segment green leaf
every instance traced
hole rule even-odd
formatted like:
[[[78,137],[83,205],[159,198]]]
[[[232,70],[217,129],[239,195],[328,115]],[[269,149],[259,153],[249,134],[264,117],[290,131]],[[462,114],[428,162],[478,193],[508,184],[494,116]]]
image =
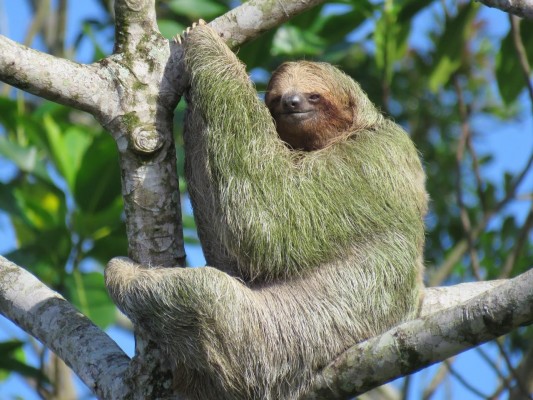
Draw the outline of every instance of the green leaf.
[[[58,226],[63,226],[65,222],[66,212],[66,202],[64,194],[56,187],[43,181],[30,182],[26,181],[10,185],[14,200],[19,212],[18,214],[23,216],[25,221],[34,228],[39,230],[52,228]]]
[[[69,127],[63,133],[59,126],[50,115],[45,115],[43,119],[45,130],[55,164],[59,173],[64,177],[71,191],[74,188],[77,172],[80,166],[83,155],[92,142],[92,138],[90,134],[75,126]]]
[[[407,41],[410,31],[410,22],[400,24],[397,20],[399,10],[398,6],[392,3],[392,0],[388,0],[385,4],[382,17],[376,22],[376,26],[374,32],[374,40],[376,48],[375,57],[377,66],[381,71],[386,82],[390,85],[392,80],[395,62],[403,57],[407,49]]]
[[[370,6],[361,9],[359,6],[369,4],[368,2],[363,2],[355,9],[342,14],[331,14],[322,18],[321,25],[317,33],[317,34],[330,43],[334,43],[343,40],[346,36],[357,28],[370,17],[372,11]]]
[[[6,130],[15,130],[17,126],[16,115],[17,117],[17,112],[18,114],[16,101],[8,99],[9,98],[0,97],[0,110],[3,110],[0,114],[0,122]]]
[[[408,0],[404,2],[404,3],[401,9],[398,14],[398,19],[397,17],[398,22],[403,23],[407,21],[411,21],[414,16],[423,9],[431,5],[432,3],[425,0]]]
[[[11,340],[4,342],[0,342],[0,354],[6,354],[15,352],[15,350],[20,349],[21,349],[24,344],[24,342],[17,340]],[[0,364],[2,360],[3,359],[0,359]]]
[[[24,214],[18,206],[15,196],[13,195],[13,191],[14,187],[13,184],[4,184],[0,182],[0,208],[11,216],[15,216],[20,218],[24,218]]]
[[[290,20],[290,25],[309,30],[314,30],[313,27],[316,23],[324,9],[324,4],[319,6],[313,7],[298,15]]]
[[[238,52],[239,57],[247,66],[250,69],[268,62],[271,58],[270,51],[265,51],[265,49],[270,49],[272,45],[277,30],[274,29],[267,32],[251,42],[244,45]]]
[[[72,274],[67,277],[66,281],[67,291],[66,296],[79,310],[101,328],[105,328],[115,321],[115,307],[108,295],[105,287],[103,274],[96,272],[82,274],[76,269]]]
[[[171,39],[182,32],[186,27],[182,24],[176,22],[172,20],[158,19],[157,23],[161,34],[167,39]]]
[[[287,25],[279,28],[275,36],[272,51],[273,55],[279,55],[295,57],[308,56],[316,56],[322,53],[325,47],[325,41],[316,34],[298,28],[294,26]]]
[[[228,7],[214,1],[206,0],[171,0],[168,5],[172,11],[179,15],[183,15],[192,20],[196,20],[200,18],[206,19],[208,20],[222,14],[228,10]]]
[[[514,46],[511,29],[507,35],[502,41],[500,49],[496,59],[496,74],[499,91],[504,103],[509,106],[516,100],[518,96],[526,86],[524,75]],[[533,28],[530,23],[520,24],[520,35],[522,39],[528,60],[531,64],[533,60]]]
[[[6,139],[5,137],[0,137],[0,155],[1,155],[10,160],[21,170],[35,175],[46,181],[50,181],[50,179],[44,162],[38,159],[38,151],[36,147],[32,146],[27,147],[19,145]]]
[[[36,275],[45,283],[56,288],[61,282],[65,266],[69,258],[72,247],[72,243],[70,237],[70,232],[64,227],[59,227],[52,229],[38,231],[30,230],[27,225],[23,224],[20,220],[14,219],[13,222],[17,236],[18,248],[4,256],[17,264],[23,266]],[[24,243],[20,238],[24,235]]]
[[[118,156],[115,143],[109,135],[102,134],[94,138],[89,148],[84,152],[76,178],[76,184],[74,190],[74,197],[77,203],[83,211],[92,212],[98,212],[107,208],[121,193],[120,172],[118,162]]]
[[[128,245],[125,225],[121,225],[112,232],[106,236],[94,241],[92,249],[85,255],[88,257],[93,258],[103,265],[104,265],[112,258],[118,256],[126,256],[128,253]]]
[[[3,357],[0,357],[0,381],[5,380],[11,372],[15,372],[27,377],[34,378],[48,383],[48,381],[44,374],[40,370],[25,363],[25,356],[22,347],[24,343],[20,341],[8,341],[0,343],[0,353]]]
[[[457,16],[452,18],[447,18],[444,32],[438,42],[435,57],[433,69],[429,77],[429,87],[431,91],[435,92],[447,83],[452,75],[458,70],[462,63],[463,46],[471,30],[472,21],[476,14],[478,9],[478,5],[470,2],[461,8]]]
[[[113,202],[106,208],[98,212],[75,210],[72,216],[72,229],[84,239],[98,240],[107,236],[113,232],[117,227],[123,225],[124,223],[122,219],[123,207],[122,196],[117,196]]]

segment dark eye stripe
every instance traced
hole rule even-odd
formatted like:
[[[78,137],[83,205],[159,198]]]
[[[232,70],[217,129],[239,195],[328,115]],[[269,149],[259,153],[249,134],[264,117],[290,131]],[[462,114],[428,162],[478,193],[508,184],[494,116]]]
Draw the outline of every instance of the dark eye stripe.
[[[279,103],[281,99],[281,96],[275,96],[275,97],[268,99],[268,103],[271,104],[275,103]]]

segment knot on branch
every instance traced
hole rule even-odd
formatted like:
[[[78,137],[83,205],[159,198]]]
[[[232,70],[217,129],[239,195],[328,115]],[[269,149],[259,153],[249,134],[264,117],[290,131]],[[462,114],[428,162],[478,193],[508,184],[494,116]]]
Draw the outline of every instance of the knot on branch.
[[[148,155],[154,153],[161,148],[164,142],[162,135],[153,127],[148,128],[146,127],[140,127],[135,129],[132,133],[131,138],[132,149],[137,153],[144,155]]]

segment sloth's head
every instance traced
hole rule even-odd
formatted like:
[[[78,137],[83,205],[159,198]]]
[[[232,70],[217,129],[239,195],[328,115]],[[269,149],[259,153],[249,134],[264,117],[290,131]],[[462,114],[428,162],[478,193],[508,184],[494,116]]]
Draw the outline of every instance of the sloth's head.
[[[294,149],[309,151],[321,149],[347,136],[353,128],[354,122],[355,103],[353,97],[352,85],[346,86],[347,76],[329,64],[301,61],[285,63],[275,70],[267,87],[265,102],[275,121],[277,131],[281,139]]]

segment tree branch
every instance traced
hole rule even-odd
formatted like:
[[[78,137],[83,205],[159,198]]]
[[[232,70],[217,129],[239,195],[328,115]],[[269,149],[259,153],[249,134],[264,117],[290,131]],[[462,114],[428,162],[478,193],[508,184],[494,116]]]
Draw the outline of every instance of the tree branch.
[[[230,48],[235,48],[257,37],[261,34],[311,8],[325,2],[325,0],[294,0],[289,2],[276,0],[251,0],[213,20],[210,24],[213,28],[221,34]]]
[[[456,307],[448,308],[402,324],[377,337],[372,338],[349,349],[323,370],[315,381],[313,391],[307,395],[305,399],[341,399],[360,394],[396,378],[419,370],[478,345],[498,337],[520,326],[533,323],[533,269],[515,278],[504,282],[496,282],[493,288]],[[427,295],[429,301],[433,295],[441,295],[434,289],[428,289]],[[459,285],[454,291],[465,289]],[[424,306],[425,313],[430,312]]]
[[[113,341],[87,318],[80,313],[60,295],[47,287],[34,276],[20,267],[0,256],[0,312],[27,332],[33,335],[65,361],[91,390],[101,398],[120,398],[127,393],[128,389],[124,383],[122,377],[129,363],[129,359]]]
[[[497,8],[505,12],[529,19],[533,19],[533,0],[477,0],[487,6],[493,8]]]
[[[13,41],[4,36],[0,35],[0,80],[25,91],[53,101],[98,115],[102,104],[106,104],[105,108],[109,108],[116,101],[116,97],[112,95],[114,89],[110,86],[111,82],[105,78],[97,64],[89,65],[82,65],[68,60],[55,57],[29,48]]]
[[[462,304],[483,293],[493,289],[509,281],[507,280],[493,280],[491,281],[484,281],[464,283],[451,286],[433,287],[426,288],[424,292],[424,296],[420,312],[420,317],[426,317],[448,308]]]
[[[518,378],[520,382],[524,382],[526,388],[525,388],[528,393],[533,393],[533,347],[530,347],[526,354],[523,357],[520,363],[516,369],[516,373],[518,374]],[[517,384],[512,390],[509,396],[509,399],[516,400],[524,400],[523,389]]]
[[[116,0],[115,5],[115,53],[120,53],[129,52],[133,54],[138,50],[137,46],[145,33],[149,34],[155,32],[159,32],[157,22],[155,4],[155,0]]]

